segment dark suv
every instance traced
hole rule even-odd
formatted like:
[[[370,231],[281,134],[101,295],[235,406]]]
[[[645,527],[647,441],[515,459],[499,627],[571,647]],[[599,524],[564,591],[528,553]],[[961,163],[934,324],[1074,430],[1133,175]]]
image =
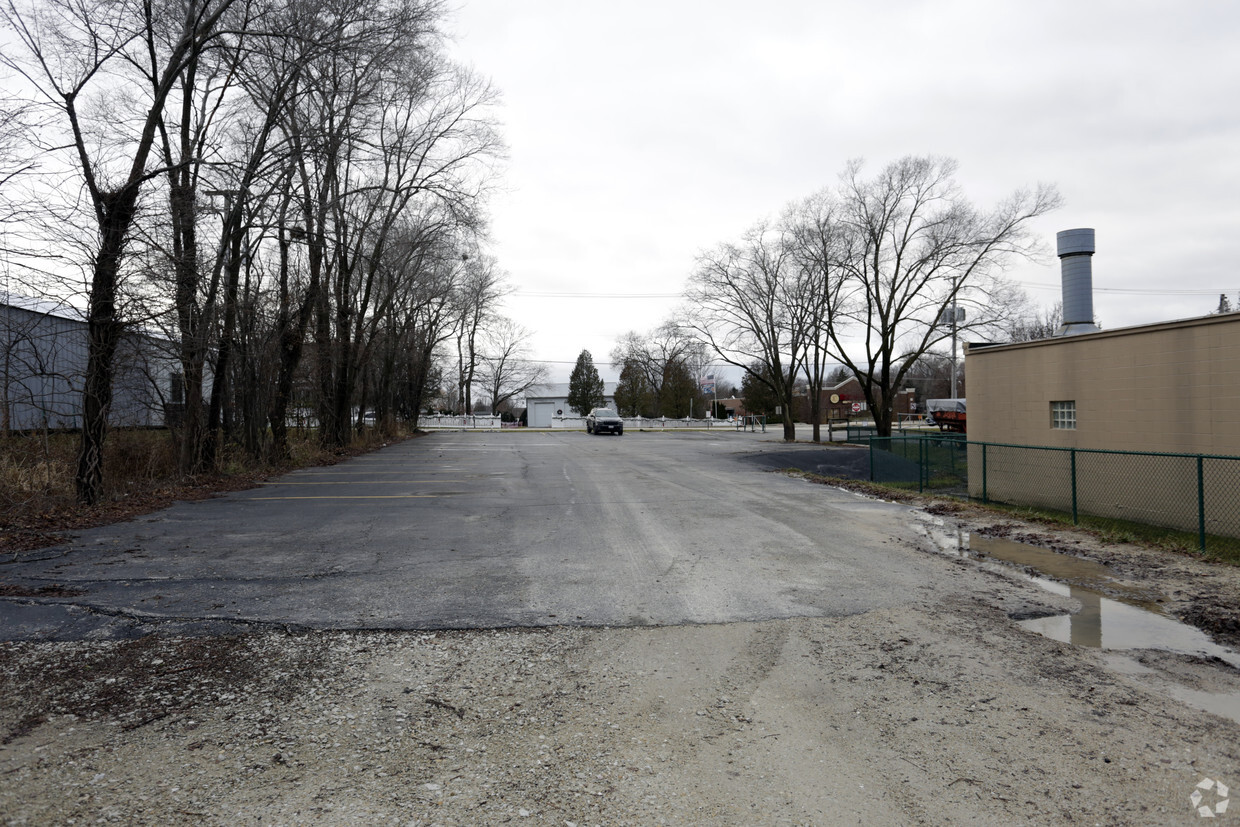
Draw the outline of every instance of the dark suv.
[[[623,421],[616,412],[608,408],[595,408],[586,416],[586,428],[588,433],[597,434],[607,432],[613,432],[618,435],[623,435]]]

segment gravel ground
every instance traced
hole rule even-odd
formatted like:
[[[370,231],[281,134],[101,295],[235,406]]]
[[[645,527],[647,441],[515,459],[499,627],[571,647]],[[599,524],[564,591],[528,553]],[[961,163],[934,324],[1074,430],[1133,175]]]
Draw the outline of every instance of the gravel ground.
[[[1240,788],[1240,724],[1174,700],[1198,694],[1240,700],[1240,672],[1220,662],[1147,650],[1123,655],[1076,647],[1028,633],[1007,617],[1013,607],[1066,601],[959,559],[951,576],[976,585],[967,590],[852,616],[668,627],[612,628],[567,627],[426,633],[333,632],[97,641],[0,643],[0,824],[247,824],[542,825],[759,824],[1200,824],[1189,796],[1206,777]],[[962,506],[931,506],[940,518],[968,531],[1038,542],[1110,564],[1121,584],[1159,585],[1173,614],[1206,614],[1220,642],[1235,643],[1227,626],[1240,594],[1238,570],[1132,546],[1108,546],[1086,535],[1032,526]]]
[[[1101,655],[1023,632],[997,610],[970,603],[873,612],[848,618],[642,629],[566,628],[425,634],[360,633],[82,643],[12,643],[0,647],[0,695],[3,699],[0,806],[6,824],[526,824],[553,825],[929,823],[1170,824],[1196,821],[1188,798],[1201,777],[1240,778],[1240,726],[1173,702],[1108,669]],[[1146,669],[1240,689],[1234,670],[1151,652],[1141,656]]]

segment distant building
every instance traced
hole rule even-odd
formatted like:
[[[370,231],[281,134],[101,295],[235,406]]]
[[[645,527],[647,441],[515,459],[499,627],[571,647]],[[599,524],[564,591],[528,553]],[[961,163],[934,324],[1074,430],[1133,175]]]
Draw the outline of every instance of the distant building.
[[[81,424],[82,395],[87,361],[87,324],[81,312],[67,305],[0,293],[0,388],[3,392],[3,403],[0,407],[0,430],[9,431],[80,428]],[[183,402],[181,380],[170,342],[136,332],[123,337],[117,348],[109,424],[119,427],[148,427],[165,425],[165,405]]]
[[[530,389],[526,394],[528,427],[551,427],[556,417],[571,417],[584,416],[585,412],[579,413],[571,409],[568,404],[569,383],[553,383]],[[604,382],[604,405],[615,408],[614,396],[617,382]]]
[[[844,420],[863,412],[868,414],[869,408],[860,382],[854,377],[849,378],[831,387],[823,388],[820,397],[820,424],[833,420]],[[914,411],[916,392],[912,389],[897,391],[893,409],[895,414],[906,414]],[[803,387],[801,393],[795,401],[797,408],[797,421],[811,424],[811,398]]]

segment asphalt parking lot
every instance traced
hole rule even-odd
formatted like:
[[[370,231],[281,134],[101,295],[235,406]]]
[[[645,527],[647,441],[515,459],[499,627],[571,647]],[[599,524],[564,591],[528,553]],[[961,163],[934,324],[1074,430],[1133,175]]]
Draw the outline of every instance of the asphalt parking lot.
[[[859,450],[783,444],[776,435],[720,431],[589,436],[578,432],[435,433],[333,466],[296,471],[257,488],[203,502],[183,503],[130,522],[80,533],[68,545],[22,554],[2,566],[7,581],[35,590],[56,584],[59,594],[0,599],[0,635],[9,639],[123,637],[150,633],[203,634],[260,626],[320,629],[434,629],[555,625],[645,625],[848,614],[885,604],[918,582],[917,565],[884,565],[874,551],[859,556],[854,550],[879,546],[890,531],[892,506],[766,472],[795,466],[821,472],[857,463]]]

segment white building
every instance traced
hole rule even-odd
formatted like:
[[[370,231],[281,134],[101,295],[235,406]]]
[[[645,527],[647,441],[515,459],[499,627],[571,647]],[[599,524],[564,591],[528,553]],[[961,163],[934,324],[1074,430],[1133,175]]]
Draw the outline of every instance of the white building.
[[[569,383],[554,383],[540,386],[532,389],[526,394],[528,427],[536,427],[547,428],[552,426],[556,417],[568,417],[573,418],[584,416],[586,412],[579,413],[571,409],[568,404]],[[604,382],[604,405],[615,408],[614,394],[617,382]]]

